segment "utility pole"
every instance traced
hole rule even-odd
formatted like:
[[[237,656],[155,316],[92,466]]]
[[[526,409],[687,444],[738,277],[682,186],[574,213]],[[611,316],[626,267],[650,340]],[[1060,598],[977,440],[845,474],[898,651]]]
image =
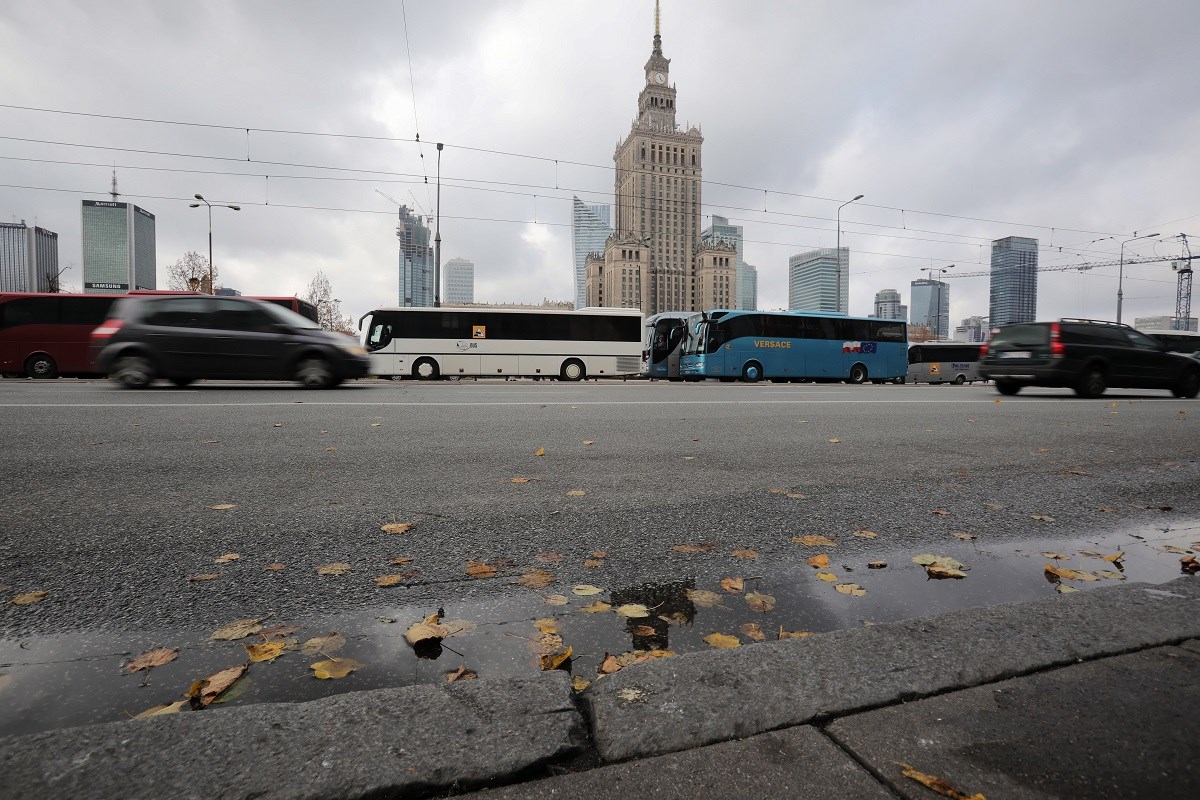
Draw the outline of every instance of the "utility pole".
[[[435,216],[435,247],[434,296],[434,307],[440,307],[441,271],[441,247],[440,224],[440,159],[444,144],[439,141],[436,145],[438,155],[437,160],[437,184]]]

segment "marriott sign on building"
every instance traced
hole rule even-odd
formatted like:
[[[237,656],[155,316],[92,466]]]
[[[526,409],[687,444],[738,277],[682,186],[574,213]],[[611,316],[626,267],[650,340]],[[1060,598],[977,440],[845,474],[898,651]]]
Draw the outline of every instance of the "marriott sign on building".
[[[704,241],[701,236],[701,186],[703,137],[698,128],[680,129],[676,122],[676,89],[669,80],[670,59],[663,57],[657,7],[652,53],[645,65],[645,84],[638,99],[638,115],[627,137],[616,149],[614,233],[606,241],[603,253],[589,254],[585,262],[587,305],[640,308],[646,316],[665,311],[736,307],[737,254],[734,245],[720,240]]]

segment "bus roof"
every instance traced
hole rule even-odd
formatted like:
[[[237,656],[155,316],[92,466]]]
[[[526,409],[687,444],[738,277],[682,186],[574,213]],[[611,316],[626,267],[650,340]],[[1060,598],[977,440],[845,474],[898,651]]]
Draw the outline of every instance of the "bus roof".
[[[719,308],[708,310],[704,312],[691,312],[695,314],[703,313],[710,318],[722,318],[730,315],[765,314],[779,316],[797,316],[860,320],[875,320],[883,322],[895,322],[907,324],[907,320],[857,316],[849,315],[839,312],[794,309],[769,311],[729,309]]]
[[[527,314],[580,314],[618,316],[641,317],[640,309],[591,307],[578,309],[528,308],[504,308],[481,306],[442,306],[440,307],[383,307],[375,309],[367,313],[385,312],[458,312],[462,313],[473,312]]]

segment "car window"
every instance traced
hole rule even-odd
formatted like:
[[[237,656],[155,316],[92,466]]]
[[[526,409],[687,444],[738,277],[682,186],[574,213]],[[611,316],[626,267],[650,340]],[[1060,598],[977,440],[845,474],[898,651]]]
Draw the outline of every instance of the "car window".
[[[989,343],[994,348],[998,346],[1005,346],[1014,348],[1038,346],[1047,344],[1049,340],[1049,329],[1047,325],[1031,324],[1018,324],[1001,327],[993,335]]]
[[[273,332],[277,330],[275,322],[265,309],[255,304],[237,300],[219,299],[215,301],[215,310],[211,327],[222,330],[253,332]]]
[[[1131,330],[1124,331],[1136,348],[1147,350],[1160,351],[1164,349],[1162,345],[1156,340],[1137,331]]]
[[[197,297],[185,297],[151,301],[146,303],[147,309],[144,321],[146,325],[158,327],[209,327],[209,299]]]
[[[301,315],[274,304],[265,303],[260,307],[277,322],[287,325],[292,328],[304,330],[320,330],[322,326]]]

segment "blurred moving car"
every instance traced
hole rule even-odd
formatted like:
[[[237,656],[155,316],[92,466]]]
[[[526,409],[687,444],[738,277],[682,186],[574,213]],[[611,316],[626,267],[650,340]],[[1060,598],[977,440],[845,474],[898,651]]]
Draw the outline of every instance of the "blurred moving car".
[[[980,374],[995,381],[997,389],[1002,395],[1016,395],[1023,386],[1070,387],[1081,397],[1098,398],[1108,388],[1169,389],[1176,397],[1193,398],[1200,394],[1200,363],[1187,356],[1167,351],[1162,343],[1126,325],[1105,321],[1065,318],[1059,321],[1010,324],[993,328],[981,355]]]
[[[128,388],[142,388],[163,377],[180,387],[201,379],[295,380],[309,388],[331,388],[350,378],[364,377],[369,367],[365,349],[344,335],[324,331],[313,321],[271,303],[246,298],[190,295],[186,296],[139,296],[122,299],[112,307],[107,320],[92,332],[91,355],[98,371],[108,373],[112,381]]]

